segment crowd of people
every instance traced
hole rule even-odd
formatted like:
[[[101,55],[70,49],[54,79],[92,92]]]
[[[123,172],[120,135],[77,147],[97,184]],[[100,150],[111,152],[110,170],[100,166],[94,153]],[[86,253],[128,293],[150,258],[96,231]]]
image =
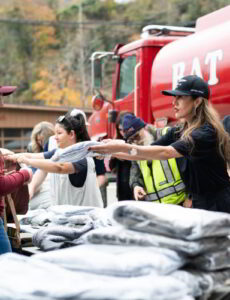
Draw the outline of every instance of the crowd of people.
[[[178,83],[174,90],[168,90],[162,91],[163,95],[173,97],[172,105],[177,119],[181,121],[179,125],[171,128],[160,138],[148,146],[125,143],[119,140],[107,141],[101,145],[91,146],[91,150],[101,154],[110,154],[121,159],[136,160],[163,160],[176,159],[180,174],[185,186],[186,193],[192,200],[192,207],[197,208],[215,211],[226,212],[230,212],[230,183],[227,170],[227,166],[230,161],[230,142],[229,135],[210,102],[210,89],[207,83],[202,79],[195,75],[184,76]]]
[[[230,122],[227,116],[222,123],[210,102],[210,89],[207,83],[198,76],[190,75],[179,80],[176,89],[162,91],[163,95],[172,97],[172,104],[175,115],[179,122],[176,126],[159,129],[131,113],[126,111],[119,113],[116,122],[116,137],[112,140],[104,140],[99,145],[91,146],[89,151],[103,155],[111,154],[109,165],[111,172],[116,174],[117,196],[118,201],[127,200],[145,201],[179,205],[188,208],[197,208],[214,211],[225,212],[230,212],[230,184],[228,172],[228,165],[230,161],[230,141],[229,136]],[[107,203],[106,195],[103,191],[107,184],[106,172],[103,160],[92,156],[88,156],[80,160],[72,162],[60,162],[55,159],[58,149],[67,149],[77,143],[91,141],[87,128],[88,124],[84,112],[75,108],[64,115],[59,117],[54,125],[45,121],[38,124],[34,127],[27,153],[9,154],[3,158],[27,166],[8,175],[1,174],[1,196],[12,192],[21,185],[29,183],[30,209],[47,208],[51,205],[61,205],[65,204],[85,206],[106,207]],[[5,231],[2,219],[0,218],[0,253],[12,251]],[[3,214],[3,201],[0,201],[0,214]]]

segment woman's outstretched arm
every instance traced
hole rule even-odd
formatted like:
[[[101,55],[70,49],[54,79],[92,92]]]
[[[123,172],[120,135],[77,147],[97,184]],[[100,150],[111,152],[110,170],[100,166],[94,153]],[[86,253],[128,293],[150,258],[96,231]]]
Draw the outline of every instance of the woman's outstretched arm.
[[[178,152],[171,146],[141,146],[132,144],[122,143],[119,141],[114,140],[114,141],[105,142],[100,145],[90,147],[90,150],[100,154],[111,154],[116,157],[124,159],[133,160],[166,160],[172,158],[177,158],[183,156]]]
[[[37,168],[45,171],[46,172],[54,173],[67,174],[72,174],[76,172],[76,171],[72,163],[62,163],[54,162],[48,159],[33,159],[22,156],[20,156],[17,160],[18,163],[23,163],[29,166]]]

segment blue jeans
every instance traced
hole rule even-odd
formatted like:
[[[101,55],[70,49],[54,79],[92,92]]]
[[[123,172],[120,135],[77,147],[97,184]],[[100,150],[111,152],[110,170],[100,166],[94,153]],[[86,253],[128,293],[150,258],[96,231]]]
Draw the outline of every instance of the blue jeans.
[[[7,235],[4,229],[4,226],[2,218],[0,216],[0,254],[3,254],[8,252],[12,252],[12,249]]]

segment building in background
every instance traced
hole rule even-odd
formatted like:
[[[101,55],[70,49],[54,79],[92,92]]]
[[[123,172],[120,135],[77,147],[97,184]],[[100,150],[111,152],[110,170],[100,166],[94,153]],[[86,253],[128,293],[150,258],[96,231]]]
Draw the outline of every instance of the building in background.
[[[48,121],[55,124],[56,119],[61,115],[63,115],[70,109],[61,107],[53,107],[21,105],[5,104],[0,108],[0,148],[5,148],[15,152],[22,152],[26,151],[30,138],[31,132],[34,126],[38,123],[42,121]],[[89,111],[85,111],[87,117],[92,113]]]

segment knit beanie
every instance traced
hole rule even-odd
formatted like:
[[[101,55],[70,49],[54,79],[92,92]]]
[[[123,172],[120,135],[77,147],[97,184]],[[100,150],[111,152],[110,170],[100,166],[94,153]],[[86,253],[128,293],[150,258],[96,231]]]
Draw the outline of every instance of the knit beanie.
[[[141,129],[145,127],[146,125],[146,123],[144,121],[137,117],[131,114],[126,114],[124,117],[123,123],[123,127],[124,137],[126,140],[136,133]]]

